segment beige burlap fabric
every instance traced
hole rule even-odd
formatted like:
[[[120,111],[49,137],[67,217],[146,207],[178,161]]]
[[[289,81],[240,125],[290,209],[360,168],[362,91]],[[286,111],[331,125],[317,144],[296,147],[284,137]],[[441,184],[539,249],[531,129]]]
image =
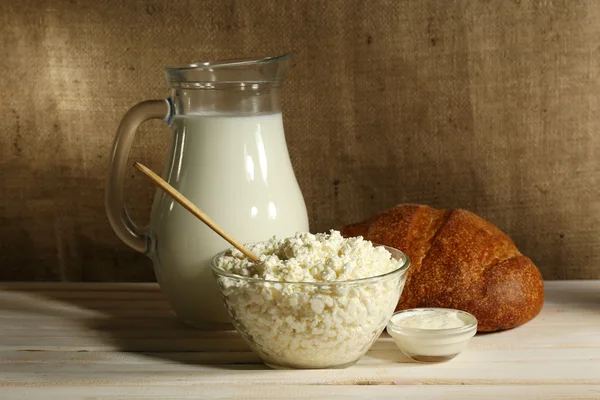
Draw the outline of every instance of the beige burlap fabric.
[[[43,280],[154,280],[149,260],[121,244],[110,229],[102,205],[108,151],[121,115],[137,101],[168,96],[161,67],[200,60],[276,55],[292,49],[297,57],[285,87],[284,118],[291,158],[308,206],[313,232],[354,222],[400,202],[414,202],[449,208],[465,207],[496,223],[538,264],[545,278],[600,278],[600,79],[600,2],[593,0],[347,1],[217,0],[154,0],[3,1],[0,8],[0,88],[2,92],[0,128],[0,279]],[[157,170],[162,165],[169,137],[168,128],[156,121],[145,126],[138,136],[131,156]],[[147,219],[153,190],[148,182],[131,170],[126,189],[133,214],[139,222]]]

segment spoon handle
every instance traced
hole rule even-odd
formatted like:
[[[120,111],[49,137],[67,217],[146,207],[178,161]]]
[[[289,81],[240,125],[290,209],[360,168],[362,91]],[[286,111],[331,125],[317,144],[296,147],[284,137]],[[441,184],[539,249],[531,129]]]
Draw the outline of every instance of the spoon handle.
[[[242,244],[228,234],[220,227],[208,216],[178,191],[151,170],[139,162],[135,162],[134,166],[159,186],[172,198],[194,215],[224,239],[239,250],[250,259],[255,262],[259,261],[258,257]]]

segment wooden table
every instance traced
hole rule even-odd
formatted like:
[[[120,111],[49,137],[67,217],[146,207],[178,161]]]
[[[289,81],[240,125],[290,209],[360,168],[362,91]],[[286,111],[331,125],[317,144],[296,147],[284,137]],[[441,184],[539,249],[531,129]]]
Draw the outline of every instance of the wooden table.
[[[471,342],[470,348],[454,360],[440,364],[410,364],[399,352],[389,336],[382,336],[367,355],[355,366],[341,370],[276,371],[265,368],[235,332],[201,332],[187,328],[176,320],[156,284],[30,284],[0,283],[0,398],[5,399],[142,398],[274,399],[279,398],[316,399],[371,399],[490,398],[600,398],[600,281],[573,281],[569,282],[546,282],[546,305],[541,315],[525,326],[506,332],[476,336]]]

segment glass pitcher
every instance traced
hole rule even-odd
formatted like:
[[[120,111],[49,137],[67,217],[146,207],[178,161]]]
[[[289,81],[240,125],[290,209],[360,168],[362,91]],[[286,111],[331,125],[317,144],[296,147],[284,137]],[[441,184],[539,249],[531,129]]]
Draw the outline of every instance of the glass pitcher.
[[[211,271],[210,262],[212,256],[231,246],[160,190],[156,191],[149,225],[141,229],[129,218],[123,199],[123,185],[128,155],[137,127],[149,119],[163,119],[174,131],[168,159],[162,177],[205,212],[234,237],[243,242],[265,241],[273,236],[286,237],[309,229],[306,207],[291,164],[285,140],[280,101],[281,86],[292,56],[287,54],[277,57],[255,60],[197,63],[164,70],[172,95],[166,100],[150,100],[137,104],[126,113],[117,131],[110,159],[108,182],[106,189],[106,208],[110,224],[120,239],[135,250],[145,253],[152,259],[157,279],[170,304],[180,319],[200,329],[221,329],[229,326],[229,320]]]

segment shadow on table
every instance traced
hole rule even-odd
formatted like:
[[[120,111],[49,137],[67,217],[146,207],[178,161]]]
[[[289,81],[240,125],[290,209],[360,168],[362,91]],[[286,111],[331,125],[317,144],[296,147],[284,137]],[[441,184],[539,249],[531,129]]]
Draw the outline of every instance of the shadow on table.
[[[138,290],[129,292],[122,289],[114,292],[108,290],[78,289],[71,292],[67,289],[0,292],[0,308],[34,317],[32,324],[50,332],[54,329],[64,332],[72,328],[73,343],[64,345],[73,351],[117,351],[137,354],[141,356],[189,365],[200,365],[229,370],[270,370],[246,344],[236,331],[204,331],[193,328],[180,321],[170,308],[159,289]],[[383,342],[383,347],[374,346],[367,355],[372,358],[401,363],[414,363],[396,348],[390,337],[388,342]]]
[[[400,351],[397,349],[393,350],[371,350],[366,354],[370,357],[385,361],[410,365],[415,364],[419,364],[406,356]]]
[[[52,331],[63,331],[73,328],[73,351],[118,351],[138,354],[142,356],[178,363],[193,365],[202,365],[231,370],[258,370],[270,368],[263,364],[258,356],[251,351],[236,331],[203,331],[195,329],[179,321],[168,305],[159,289],[126,292],[122,289],[117,292],[116,298],[107,299],[108,290],[97,291],[99,298],[95,298],[89,294],[96,291],[88,286],[87,290],[70,290],[67,286],[60,290],[45,290],[40,286],[38,290],[31,291],[11,290],[0,292],[0,310],[7,310],[12,313],[26,314],[34,318],[26,323],[31,325],[31,329],[46,330],[52,336]],[[134,298],[132,294],[141,294],[141,299]]]

